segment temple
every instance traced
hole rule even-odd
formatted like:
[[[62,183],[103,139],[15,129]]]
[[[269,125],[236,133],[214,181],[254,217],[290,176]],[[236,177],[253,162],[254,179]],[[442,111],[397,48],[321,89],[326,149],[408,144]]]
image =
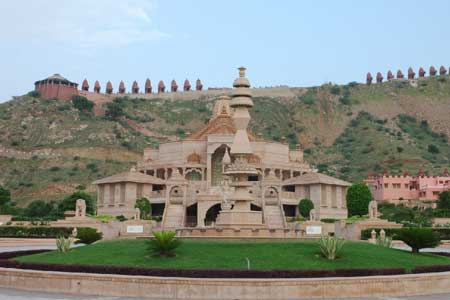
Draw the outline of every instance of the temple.
[[[239,68],[239,77],[234,81],[231,96],[219,96],[215,103],[210,121],[202,128],[179,141],[163,143],[156,149],[145,149],[142,159],[129,171],[95,181],[98,191],[98,214],[122,215],[128,218],[135,215],[135,200],[144,197],[150,200],[152,207],[152,216],[162,216],[161,228],[181,229],[198,227],[202,228],[258,228],[265,230],[287,228],[287,218],[298,216],[298,204],[301,199],[308,198],[314,202],[315,219],[319,220],[325,218],[343,219],[347,217],[346,200],[346,193],[349,183],[323,174],[315,173],[303,159],[303,152],[299,146],[290,150],[288,143],[268,141],[250,131],[248,126],[250,119],[249,111],[253,105],[250,84],[245,74],[245,68]]]
[[[59,74],[55,74],[45,79],[41,80],[35,82],[35,91],[39,92],[42,98],[45,99],[57,98],[65,100],[71,100],[72,96],[78,94],[78,89],[77,91],[78,84],[70,81]],[[83,89],[88,85],[86,80],[83,84]]]

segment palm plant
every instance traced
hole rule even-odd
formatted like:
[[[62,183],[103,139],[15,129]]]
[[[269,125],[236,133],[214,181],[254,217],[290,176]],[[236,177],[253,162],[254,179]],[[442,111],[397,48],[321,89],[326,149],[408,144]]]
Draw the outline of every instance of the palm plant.
[[[73,242],[69,239],[71,238],[66,238],[63,236],[61,236],[56,239],[56,243],[57,251],[61,253],[65,253],[69,251],[72,243]]]
[[[163,256],[168,257],[175,256],[175,251],[177,247],[181,244],[180,240],[176,238],[176,231],[153,231],[154,238],[150,242],[150,250],[153,256]]]
[[[377,236],[376,243],[377,245],[382,247],[391,248],[392,246],[392,238],[390,237],[385,236],[383,237],[379,236],[378,238]]]
[[[332,236],[321,236],[319,240],[319,245],[321,253],[324,257],[330,260],[334,260],[335,259],[339,256],[343,246],[345,242],[343,239],[334,237]]]

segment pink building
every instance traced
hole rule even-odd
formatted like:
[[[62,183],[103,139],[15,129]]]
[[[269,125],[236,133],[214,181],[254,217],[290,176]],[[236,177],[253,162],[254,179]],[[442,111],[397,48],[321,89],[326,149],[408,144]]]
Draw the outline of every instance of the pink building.
[[[450,190],[450,175],[447,168],[442,175],[436,176],[431,176],[420,171],[417,176],[413,176],[406,173],[402,175],[390,175],[386,172],[383,174],[378,174],[372,175],[369,173],[367,178],[364,181],[369,187],[375,200],[380,201],[405,200],[437,200],[439,195],[441,192]]]

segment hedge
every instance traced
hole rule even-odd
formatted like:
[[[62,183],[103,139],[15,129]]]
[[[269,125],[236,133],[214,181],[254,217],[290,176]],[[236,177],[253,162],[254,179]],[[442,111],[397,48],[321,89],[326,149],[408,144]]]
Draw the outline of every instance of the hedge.
[[[433,231],[437,233],[439,236],[440,240],[450,240],[450,228],[433,228]],[[370,239],[372,230],[374,230],[379,234],[380,229],[366,229],[361,231],[361,239],[364,240]],[[389,228],[384,228],[384,230],[386,234],[386,236],[393,236],[397,234],[401,231],[406,229],[408,228],[395,228],[397,229]]]
[[[25,238],[55,238],[59,236],[63,236],[67,237],[71,235],[73,227],[63,227],[29,226],[0,226],[0,237],[9,237],[14,238],[18,237]]]

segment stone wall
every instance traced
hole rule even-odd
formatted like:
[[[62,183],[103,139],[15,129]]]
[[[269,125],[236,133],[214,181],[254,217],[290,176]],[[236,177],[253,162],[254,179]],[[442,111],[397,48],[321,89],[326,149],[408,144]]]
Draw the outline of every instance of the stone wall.
[[[268,299],[272,300],[283,299],[315,299],[343,297],[390,296],[450,293],[450,272],[421,274],[383,276],[361,277],[282,279],[220,279],[170,278],[135,276],[36,271],[0,268],[0,287],[43,292],[55,292],[79,295],[95,295],[129,297],[146,297],[146,299],[219,299],[223,300],[234,299]]]

